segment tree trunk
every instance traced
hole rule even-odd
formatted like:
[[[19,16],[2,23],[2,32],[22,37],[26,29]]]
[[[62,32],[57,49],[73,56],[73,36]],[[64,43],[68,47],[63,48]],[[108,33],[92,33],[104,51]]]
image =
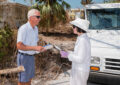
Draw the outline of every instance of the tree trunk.
[[[24,67],[22,66],[18,66],[20,67],[12,68],[8,69],[0,70],[0,75],[3,74],[17,73],[20,72],[25,71]]]

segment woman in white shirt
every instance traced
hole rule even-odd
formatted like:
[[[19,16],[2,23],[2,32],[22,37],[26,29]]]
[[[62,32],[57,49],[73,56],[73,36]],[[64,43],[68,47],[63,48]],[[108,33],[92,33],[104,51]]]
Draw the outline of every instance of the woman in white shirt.
[[[68,56],[69,61],[72,61],[72,67],[70,81],[70,85],[87,85],[87,82],[89,74],[90,68],[90,64],[91,50],[90,41],[86,33],[89,26],[89,21],[87,20],[79,19],[79,18],[75,20],[71,22],[70,22],[73,26],[73,30],[74,34],[77,34],[78,36],[75,44],[74,51],[72,52],[67,53],[64,51],[62,51],[60,52],[62,57]]]

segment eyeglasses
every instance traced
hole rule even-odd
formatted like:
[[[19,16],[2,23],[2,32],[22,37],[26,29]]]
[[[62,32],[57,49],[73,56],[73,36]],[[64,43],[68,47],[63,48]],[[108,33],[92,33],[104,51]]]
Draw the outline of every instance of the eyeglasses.
[[[39,16],[33,16],[36,17],[38,19],[42,18]]]
[[[40,19],[40,16],[34,16],[38,19]]]
[[[76,28],[75,24],[74,26],[73,24],[73,28]]]

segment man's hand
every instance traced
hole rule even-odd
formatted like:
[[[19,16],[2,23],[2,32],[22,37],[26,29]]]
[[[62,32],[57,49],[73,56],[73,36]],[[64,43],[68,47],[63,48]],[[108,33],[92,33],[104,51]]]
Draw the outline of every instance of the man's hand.
[[[40,52],[46,51],[46,49],[44,47],[40,46],[29,46],[25,45],[21,42],[18,42],[17,45],[17,49],[26,51],[31,50],[32,50]]]
[[[41,46],[37,46],[36,45],[35,50],[41,52],[45,51],[47,50],[43,47]]]

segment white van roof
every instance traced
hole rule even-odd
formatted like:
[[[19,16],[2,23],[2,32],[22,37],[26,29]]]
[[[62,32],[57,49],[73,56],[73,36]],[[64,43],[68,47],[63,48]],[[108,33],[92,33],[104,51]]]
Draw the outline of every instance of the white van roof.
[[[105,3],[101,4],[90,4],[85,6],[86,9],[99,9],[112,8],[120,8],[120,3]]]

